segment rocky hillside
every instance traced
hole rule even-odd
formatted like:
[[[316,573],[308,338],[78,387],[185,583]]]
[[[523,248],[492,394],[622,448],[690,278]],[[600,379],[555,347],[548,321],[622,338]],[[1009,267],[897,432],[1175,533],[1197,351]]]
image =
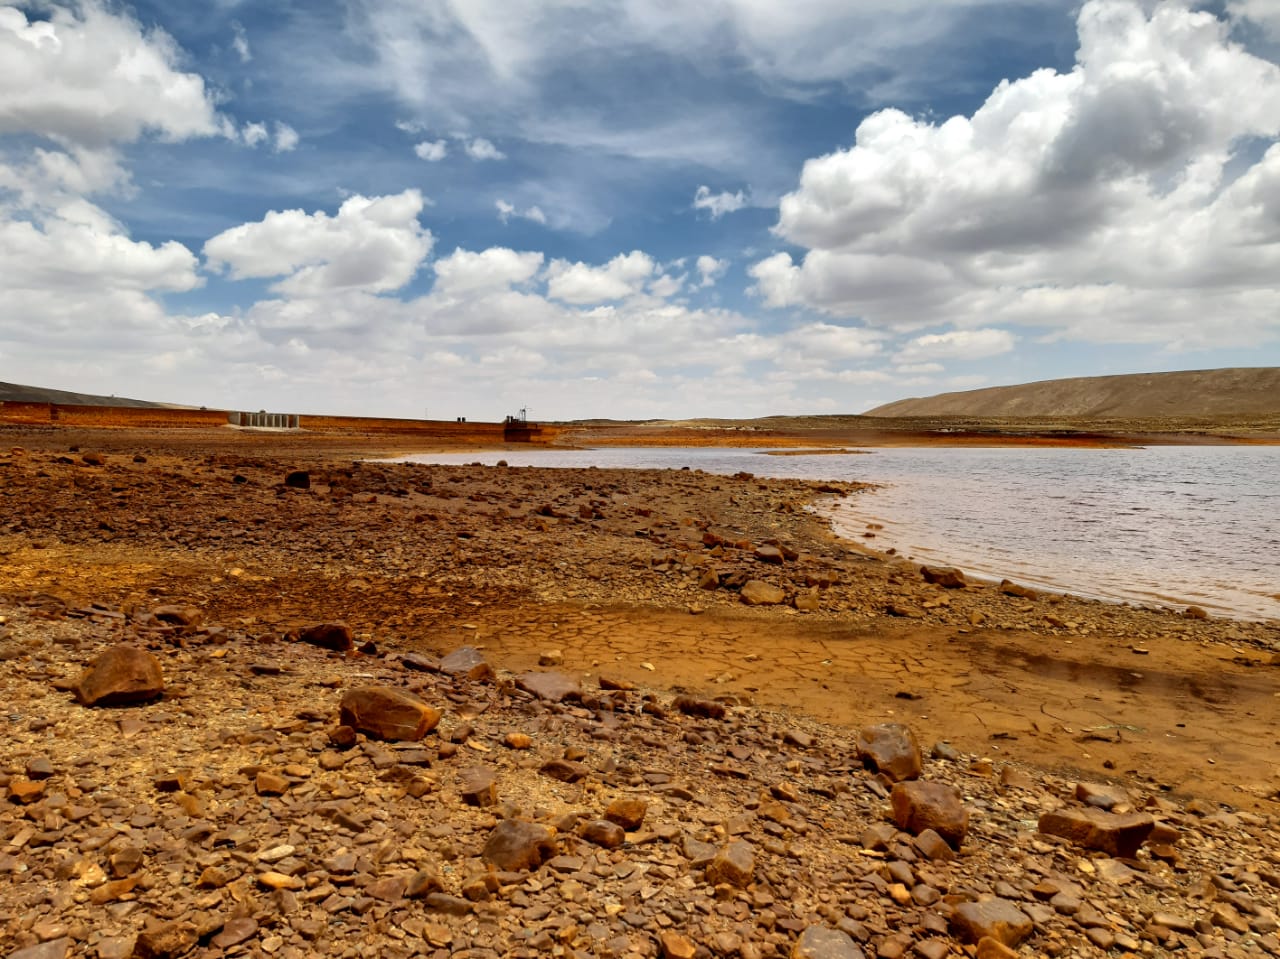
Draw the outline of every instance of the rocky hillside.
[[[66,405],[108,406],[138,408],[161,408],[173,405],[112,396],[93,395],[47,388],[0,382],[0,402],[47,403]]]
[[[941,394],[931,397],[900,400],[869,411],[867,415],[881,417],[1096,417],[1130,419],[1184,417],[1238,417],[1280,413],[1280,367],[1263,368],[1239,368],[1062,379]]]

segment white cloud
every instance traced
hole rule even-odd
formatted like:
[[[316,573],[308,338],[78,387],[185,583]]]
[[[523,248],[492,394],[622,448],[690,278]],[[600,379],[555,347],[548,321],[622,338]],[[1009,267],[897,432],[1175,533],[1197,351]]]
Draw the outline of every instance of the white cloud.
[[[1175,3],[1158,4],[1149,15],[1136,0],[1089,0],[1080,10],[1078,63],[1068,74],[1046,69],[998,86],[974,114],[936,123],[883,109],[859,125],[854,146],[806,162],[797,190],[782,198],[777,234],[809,251],[799,263],[781,252],[751,266],[757,292],[769,306],[804,306],[890,328],[909,329],[949,322],[966,329],[992,324],[1041,326],[1067,337],[1118,342],[1206,343],[1208,322],[1221,343],[1280,336],[1280,144],[1280,69],[1230,41],[1226,22]]]
[[[464,141],[464,148],[466,153],[471,159],[479,161],[506,159],[506,155],[499,150],[492,142],[484,138],[477,138]]]
[[[650,295],[664,299],[674,296],[684,287],[684,277],[667,274],[661,274],[650,281],[646,287]]]
[[[442,139],[431,141],[424,141],[417,143],[414,147],[415,154],[421,159],[428,162],[440,162],[448,155],[447,142]]]
[[[0,134],[33,134],[93,148],[137,140],[147,132],[172,140],[217,135],[226,129],[200,76],[179,69],[180,53],[172,39],[159,28],[146,31],[134,20],[89,0],[74,8],[53,6],[47,20],[30,20],[14,6],[0,6]]]
[[[621,299],[637,294],[655,271],[656,265],[652,258],[641,251],[637,250],[627,254],[620,254],[603,266],[595,267],[581,262],[573,263],[558,259],[552,261],[547,270],[549,297],[576,305],[603,303]]]
[[[746,193],[742,191],[731,193],[726,191],[714,195],[707,186],[701,185],[696,189],[693,205],[694,209],[707,211],[713,220],[718,219],[725,214],[735,212],[746,206],[748,201]]]
[[[971,330],[957,330],[939,334],[930,334],[917,337],[904,344],[895,357],[899,364],[926,364],[941,360],[972,360],[986,358],[1011,352],[1014,348],[1017,338],[1007,330],[988,328]]]
[[[241,130],[241,136],[245,144],[251,147],[255,147],[264,142],[269,138],[269,132],[265,123],[259,122],[252,122],[244,125]]]
[[[1280,4],[1273,0],[1228,0],[1226,7],[1228,13],[1234,18],[1250,20],[1269,33],[1272,38],[1280,40]]]
[[[522,211],[517,209],[516,205],[499,198],[495,203],[499,219],[505,224],[513,217],[524,218],[543,225],[547,224],[547,217],[543,210],[537,205],[531,206]]]
[[[299,135],[290,125],[277,121],[274,125],[274,141],[273,148],[275,152],[280,153],[292,151],[296,148],[299,142]]]
[[[213,237],[204,245],[204,254],[212,270],[227,268],[234,279],[285,277],[273,286],[276,291],[293,296],[317,296],[340,290],[383,292],[397,289],[408,283],[431,250],[432,236],[417,220],[426,203],[420,191],[411,189],[395,195],[368,198],[358,195],[348,198],[332,218],[323,211],[308,214],[300,210],[271,211],[259,222],[242,224]]]
[[[526,285],[536,276],[543,264],[543,254],[536,252],[517,252],[507,248],[495,247],[479,252],[471,252],[458,248],[451,254],[436,261],[433,266],[437,277],[433,295],[454,297],[482,293],[492,293],[504,291],[515,285]]]
[[[924,375],[940,373],[945,371],[945,367],[941,364],[936,362],[923,362],[921,363],[896,363],[894,368],[896,373],[915,375]]]
[[[701,279],[699,286],[703,288],[713,286],[719,277],[723,276],[730,264],[727,259],[718,259],[709,255],[700,255],[696,261],[696,267]]]
[[[233,33],[232,47],[242,63],[247,63],[252,59],[252,55],[246,31],[243,26],[239,21],[232,21],[231,26]]]

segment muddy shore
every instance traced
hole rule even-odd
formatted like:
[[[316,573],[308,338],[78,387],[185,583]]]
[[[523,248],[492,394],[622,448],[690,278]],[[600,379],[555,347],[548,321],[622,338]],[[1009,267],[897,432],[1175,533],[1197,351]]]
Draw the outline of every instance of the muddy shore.
[[[57,955],[135,955],[141,934],[168,921],[193,927],[183,955],[519,954],[596,955],[790,955],[812,926],[841,930],[864,956],[963,954],[957,907],[985,896],[1019,904],[1035,928],[1015,945],[1022,955],[1280,953],[1274,926],[1280,867],[1273,831],[1280,811],[1280,629],[1275,625],[1207,619],[975,583],[951,588],[837,540],[807,506],[821,498],[859,496],[856,485],[716,476],[691,471],[551,470],[370,464],[367,457],[412,451],[395,440],[240,433],[8,430],[0,434],[0,643],[12,732],[0,770],[0,941]],[[865,769],[854,741],[864,725],[901,722],[924,744],[926,779],[956,786],[973,814],[974,830],[956,863],[930,860],[891,827],[881,849],[864,831],[885,825],[892,782]],[[1173,856],[1084,852],[1035,830],[1042,811],[1076,805],[1078,783],[1110,784],[1126,807],[1176,825],[1182,843]],[[366,735],[347,753],[328,742],[344,691],[371,681],[415,690],[444,715],[410,763]],[[152,649],[171,684],[160,702],[105,710],[80,706],[59,688],[116,641]],[[550,824],[566,869],[494,870],[479,855],[486,836],[503,820]],[[581,829],[613,798],[648,802],[652,829],[602,847]],[[718,848],[734,839],[753,845],[759,873],[721,886],[691,842]],[[387,879],[429,868],[440,874],[438,893],[472,905],[433,912]],[[334,621],[351,628],[355,652],[334,654],[294,640],[307,628]],[[522,690],[513,678],[539,670],[569,677],[581,690],[567,702]],[[440,659],[463,645],[477,648],[496,675],[476,680],[438,671]],[[471,806],[460,787],[477,765],[497,775],[503,805]],[[570,788],[540,771],[570,753],[585,772]],[[260,854],[288,846],[276,873],[291,881],[264,887]],[[140,872],[113,874],[109,859],[125,848],[142,850]],[[322,806],[345,802],[362,827],[346,835]],[[720,705],[725,716],[681,712],[672,695]],[[186,623],[155,619],[156,608],[188,610]],[[283,779],[279,793],[260,790],[262,770]],[[200,875],[216,866],[228,881],[202,886]],[[213,824],[204,837],[174,840],[204,821]],[[1076,908],[1042,907],[1064,890]],[[1115,862],[1133,875],[1104,887]],[[325,861],[352,853],[351,871]],[[1078,921],[1082,902],[1103,921]]]

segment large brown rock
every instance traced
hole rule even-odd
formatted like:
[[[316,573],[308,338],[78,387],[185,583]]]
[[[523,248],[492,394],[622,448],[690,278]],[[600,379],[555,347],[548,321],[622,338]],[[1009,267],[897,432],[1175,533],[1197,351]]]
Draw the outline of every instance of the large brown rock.
[[[859,730],[856,740],[859,760],[873,770],[884,774],[896,782],[919,778],[923,767],[920,747],[911,729],[901,723],[870,725]]]
[[[916,835],[932,829],[954,849],[959,849],[967,833],[969,814],[955,788],[944,784],[924,781],[912,781],[895,783],[891,796],[894,817],[899,828]]]
[[[950,589],[966,587],[967,581],[962,571],[952,567],[938,567],[922,566],[920,572],[926,582]]]
[[[1040,818],[1038,826],[1040,832],[1061,837],[1085,848],[1098,850],[1118,858],[1132,858],[1153,830],[1156,823],[1150,815],[1143,813],[1115,814],[1091,807],[1087,808],[1066,808],[1045,813]]]
[[[439,666],[440,670],[449,675],[475,681],[488,681],[493,679],[495,674],[492,667],[485,659],[481,651],[471,646],[464,646],[450,652],[441,659]]]
[[[545,701],[558,702],[582,699],[582,690],[580,684],[570,677],[558,672],[528,672],[519,676],[516,681],[517,687]]]
[[[299,641],[335,652],[349,652],[354,646],[353,636],[349,627],[341,623],[326,623],[309,627],[298,634]]]
[[[389,740],[420,740],[438,724],[442,713],[412,694],[392,687],[369,686],[352,689],[343,696],[340,706],[340,723],[378,738]]]
[[[480,855],[484,861],[503,871],[516,871],[536,869],[544,862],[558,855],[559,849],[552,832],[545,826],[525,821],[507,819],[498,823],[491,833]]]
[[[72,689],[78,702],[86,706],[106,706],[127,705],[152,701],[162,696],[165,688],[159,659],[147,651],[127,645],[117,645],[106,650],[96,658],[78,679]]]
[[[963,942],[975,944],[984,938],[990,938],[1010,948],[1015,947],[1030,935],[1033,930],[1033,921],[1011,901],[999,898],[991,898],[973,902],[961,903],[953,912],[950,921],[953,933]]]
[[[754,877],[755,861],[754,848],[746,841],[738,840],[729,843],[718,851],[713,859],[706,867],[706,879],[716,885],[724,883],[741,888],[748,886]]]

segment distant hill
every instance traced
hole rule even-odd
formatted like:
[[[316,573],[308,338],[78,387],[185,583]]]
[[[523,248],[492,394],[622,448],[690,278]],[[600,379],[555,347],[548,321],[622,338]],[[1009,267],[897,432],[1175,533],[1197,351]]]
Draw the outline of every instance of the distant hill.
[[[878,407],[864,415],[876,417],[1056,417],[1124,419],[1245,417],[1280,413],[1280,368],[1241,368],[1074,378],[940,394],[932,397],[904,399]]]
[[[66,405],[108,406],[136,408],[174,408],[174,404],[167,404],[110,396],[110,397],[14,384],[0,382],[0,402],[48,403]]]

